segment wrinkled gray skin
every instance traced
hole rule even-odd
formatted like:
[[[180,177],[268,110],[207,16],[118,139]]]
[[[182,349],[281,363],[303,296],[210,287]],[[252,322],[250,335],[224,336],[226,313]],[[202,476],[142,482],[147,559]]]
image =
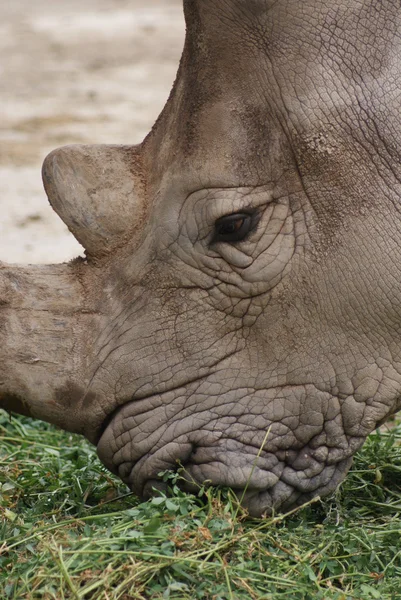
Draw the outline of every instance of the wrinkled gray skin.
[[[243,502],[253,516],[288,508],[333,491],[349,469],[353,454],[381,421],[401,408],[401,215],[401,12],[399,0],[185,0],[187,39],[177,80],[167,106],[141,147],[69,147],[55,151],[44,162],[44,181],[50,202],[87,250],[88,260],[55,267],[1,267],[0,276],[0,404],[8,409],[41,418],[83,435],[96,444],[101,460],[139,495],[147,497],[162,471],[184,465],[189,489],[205,480],[234,487],[239,496],[248,485]],[[238,242],[214,241],[215,221],[224,215],[257,209],[260,221],[246,240]]]

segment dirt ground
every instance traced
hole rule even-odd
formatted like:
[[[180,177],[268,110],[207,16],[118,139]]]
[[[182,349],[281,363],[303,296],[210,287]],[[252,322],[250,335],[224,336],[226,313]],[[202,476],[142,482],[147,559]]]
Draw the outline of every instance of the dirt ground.
[[[0,8],[0,262],[61,262],[78,255],[81,248],[49,206],[41,181],[41,164],[47,153],[58,146],[71,143],[138,143],[146,135],[164,104],[174,79],[183,43],[184,29],[181,0],[1,0]]]

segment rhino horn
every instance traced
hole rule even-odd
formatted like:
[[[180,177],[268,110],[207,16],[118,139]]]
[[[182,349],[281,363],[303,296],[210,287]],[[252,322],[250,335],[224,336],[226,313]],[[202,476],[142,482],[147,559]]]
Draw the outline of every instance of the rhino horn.
[[[72,145],[57,149],[50,153],[44,162],[42,172],[44,185],[50,204],[72,233],[85,249],[88,256],[92,258],[98,258],[108,254],[119,246],[124,245],[133,229],[137,228],[143,216],[143,179],[141,171],[141,160],[139,146],[99,145]]]

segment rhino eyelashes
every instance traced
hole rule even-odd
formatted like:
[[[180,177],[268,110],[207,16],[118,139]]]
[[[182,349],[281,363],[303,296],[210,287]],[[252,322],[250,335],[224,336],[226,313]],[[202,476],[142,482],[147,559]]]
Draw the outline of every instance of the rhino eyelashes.
[[[228,214],[216,220],[214,234],[211,244],[221,242],[232,243],[244,241],[256,227],[258,223],[260,214],[255,210],[248,210],[250,211]]]

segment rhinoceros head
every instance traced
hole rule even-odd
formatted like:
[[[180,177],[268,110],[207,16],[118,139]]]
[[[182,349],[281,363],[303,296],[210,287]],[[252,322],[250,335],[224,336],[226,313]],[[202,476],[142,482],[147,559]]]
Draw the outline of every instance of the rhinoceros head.
[[[84,435],[96,445],[101,460],[137,493],[145,497],[157,486],[160,472],[182,466],[189,490],[206,481],[233,487],[253,516],[288,507],[331,492],[344,477],[354,454],[377,424],[401,407],[401,212],[401,33],[398,1],[238,0],[184,0],[188,34],[176,82],[166,107],[149,135],[140,146],[70,146],[56,150],[44,161],[44,184],[52,206],[86,249],[86,259],[59,266],[17,267],[4,264],[0,272],[0,402],[3,407],[49,421]]]

